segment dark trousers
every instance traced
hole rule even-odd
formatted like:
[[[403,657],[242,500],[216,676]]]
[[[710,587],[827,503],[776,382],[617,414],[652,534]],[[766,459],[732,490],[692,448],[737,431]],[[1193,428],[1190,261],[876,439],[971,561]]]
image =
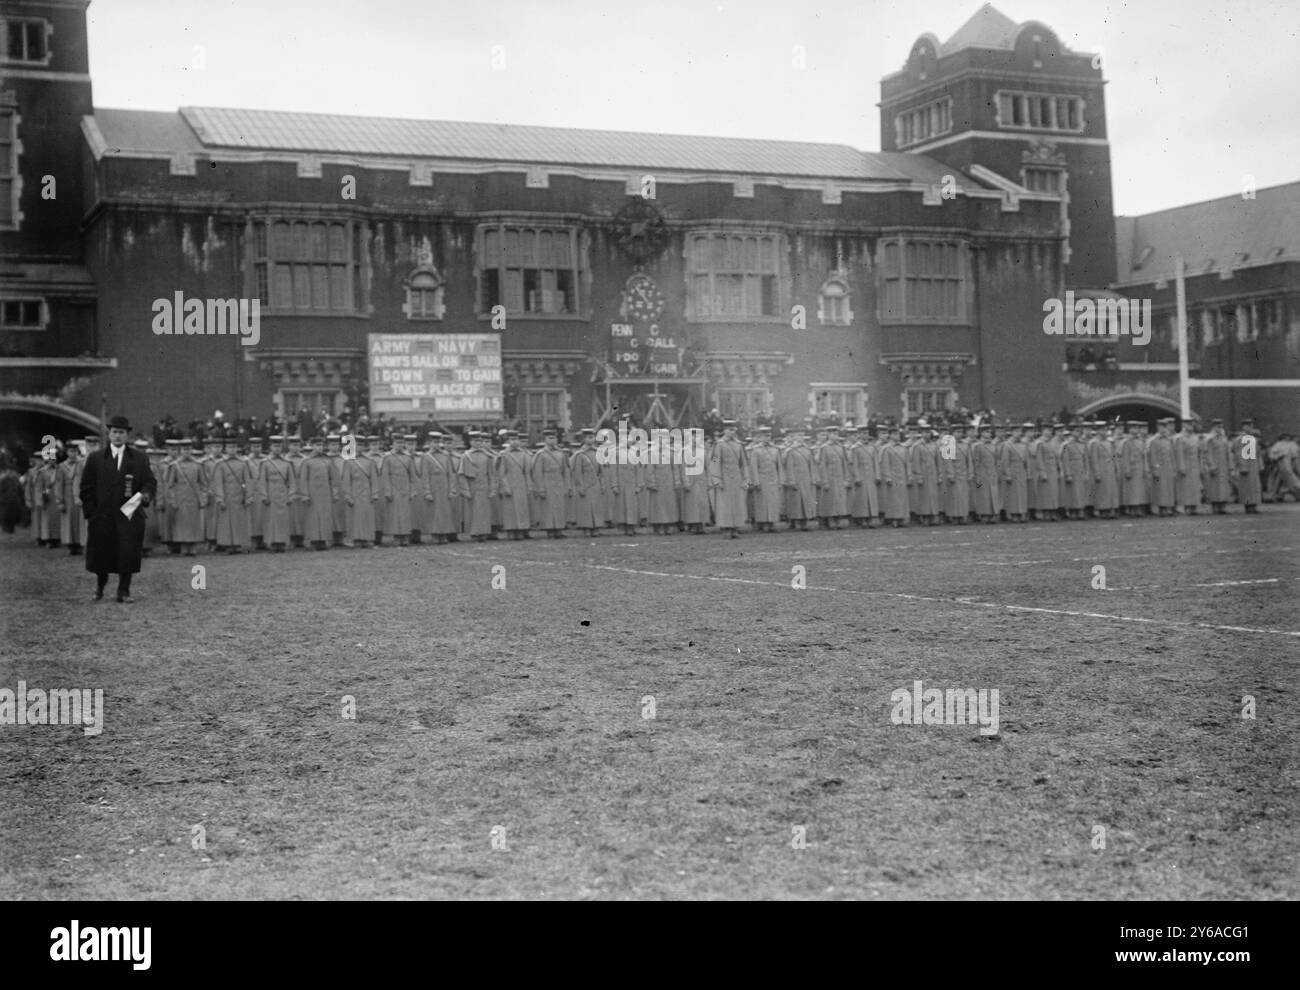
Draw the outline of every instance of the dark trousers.
[[[119,597],[129,595],[131,582],[133,574],[129,573],[119,573],[117,594]],[[97,591],[102,594],[108,582],[109,572],[101,572],[96,574],[98,584]]]

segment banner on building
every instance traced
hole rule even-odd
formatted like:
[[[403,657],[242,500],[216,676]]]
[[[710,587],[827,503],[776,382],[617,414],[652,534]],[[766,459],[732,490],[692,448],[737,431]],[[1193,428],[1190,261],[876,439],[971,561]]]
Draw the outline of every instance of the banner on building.
[[[373,333],[368,335],[368,357],[371,415],[384,414],[398,419],[423,420],[431,413],[440,422],[499,420],[504,412],[500,334],[391,334]]]

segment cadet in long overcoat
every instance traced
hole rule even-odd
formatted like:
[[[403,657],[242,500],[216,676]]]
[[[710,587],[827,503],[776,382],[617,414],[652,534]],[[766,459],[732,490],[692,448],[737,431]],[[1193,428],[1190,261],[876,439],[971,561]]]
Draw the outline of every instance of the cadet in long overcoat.
[[[213,487],[213,479],[216,466],[224,457],[224,443],[220,438],[212,437],[204,441],[205,453],[198,462],[203,470],[204,520],[204,528],[205,538],[210,548],[216,548],[216,530],[217,512]]]
[[[576,527],[587,531],[589,536],[597,536],[597,530],[605,525],[605,481],[604,472],[598,460],[595,444],[595,430],[585,427],[582,431],[582,446],[570,457],[570,476],[573,495],[573,522]]]
[[[1114,449],[1105,434],[1105,421],[1097,421],[1092,424],[1092,434],[1087,444],[1091,499],[1095,514],[1105,518],[1112,518],[1119,505],[1119,493]]]
[[[1000,470],[1003,483],[1004,508],[1009,519],[1016,521],[1024,521],[1027,513],[1028,450],[1023,438],[1022,428],[1013,428],[1011,439],[1003,445],[1000,460]]]
[[[827,440],[818,447],[815,453],[820,481],[818,492],[818,514],[826,528],[833,528],[836,520],[849,515],[848,501],[852,485],[852,476],[847,452],[840,441],[837,430],[827,430]]]
[[[1148,500],[1145,422],[1130,419],[1127,424],[1129,434],[1120,441],[1119,452],[1121,498],[1124,514],[1129,515],[1145,515]]]
[[[791,530],[797,526],[806,530],[808,520],[816,517],[817,509],[816,494],[821,475],[814,452],[807,445],[802,434],[795,433],[789,446],[783,450],[781,458],[783,481],[787,495],[786,500],[786,514]]]
[[[209,481],[211,488],[216,519],[215,538],[217,547],[237,554],[249,544],[249,531],[247,501],[252,495],[246,462],[237,455],[232,445],[226,456],[213,466]]]
[[[509,538],[515,540],[525,538],[531,526],[529,483],[530,453],[524,448],[517,432],[509,431],[506,437],[507,448],[498,456],[496,463],[497,475],[496,481],[502,528],[509,533]]]
[[[618,463],[618,455],[614,454],[614,462],[603,464],[603,470],[607,481],[610,525],[622,527],[624,535],[634,535],[640,520],[640,497],[644,484],[644,468],[638,464]]]
[[[451,456],[445,448],[445,435],[439,431],[433,431],[430,435],[430,450],[423,455],[423,475],[425,488],[421,499],[426,503],[428,525],[436,543],[441,544],[456,534],[456,525],[451,506],[459,500],[459,482]]]
[[[568,459],[558,447],[556,431],[551,428],[543,431],[544,447],[534,453],[529,469],[529,482],[539,510],[534,520],[539,527],[546,530],[549,538],[562,538],[567,522],[566,498],[570,488]]]
[[[374,522],[375,526],[374,545],[381,546],[386,525],[387,501],[387,492],[384,486],[384,480],[383,461],[387,455],[383,448],[383,438],[377,434],[373,434],[366,438],[367,451],[366,455],[374,465],[380,497],[374,504]]]
[[[909,471],[912,484],[909,497],[909,507],[925,524],[934,525],[939,508],[938,492],[939,470],[936,446],[929,442],[923,433],[918,435],[909,450]]]
[[[291,541],[291,508],[295,482],[296,465],[284,453],[284,436],[271,436],[270,455],[260,461],[257,482],[257,499],[263,505],[263,542],[275,552],[285,552]]]
[[[380,484],[385,503],[384,533],[399,546],[408,546],[412,529],[411,501],[414,490],[411,466],[411,457],[407,451],[408,435],[395,433],[392,438],[393,448],[385,457],[381,465]]]
[[[461,457],[458,470],[460,492],[468,519],[467,532],[478,542],[484,541],[492,532],[492,504],[497,495],[497,484],[495,459],[488,448],[486,435],[479,431],[470,431],[471,448]]]
[[[646,466],[644,477],[647,501],[648,520],[655,532],[667,535],[670,528],[676,528],[679,518],[679,495],[682,484],[681,478],[686,466],[673,463],[672,444],[668,437],[660,435],[658,463]],[[697,464],[700,469],[704,467],[702,460]]]
[[[1213,419],[1211,425],[1211,435],[1205,440],[1203,452],[1203,463],[1205,470],[1204,483],[1206,498],[1215,514],[1224,514],[1225,504],[1232,499],[1232,446],[1223,429],[1223,420]]]
[[[1174,515],[1176,474],[1174,445],[1171,433],[1173,418],[1167,417],[1159,420],[1157,434],[1151,438],[1147,445],[1147,467],[1151,484],[1149,496],[1151,508],[1160,516]]]
[[[966,438],[967,428],[959,425],[954,427],[950,451],[951,457],[941,457],[945,494],[943,510],[948,520],[960,524],[967,523],[970,512],[970,486],[972,474],[971,446]],[[941,456],[943,452],[943,441],[941,441]]]
[[[203,506],[206,501],[206,482],[204,465],[195,457],[194,447],[186,441],[179,449],[179,457],[168,467],[164,483],[164,495],[172,521],[171,528],[172,541],[178,545],[187,556],[195,556],[195,545],[204,542]]]
[[[1064,431],[1064,441],[1060,453],[1060,468],[1064,506],[1071,519],[1082,519],[1091,493],[1093,489],[1090,458],[1088,448],[1082,441],[1082,426],[1079,435],[1068,429]]]
[[[304,546],[304,536],[308,511],[308,501],[294,495],[289,504],[290,534],[291,545],[299,547]],[[304,452],[302,439],[297,436],[292,436],[287,439],[288,450],[285,458],[292,464],[295,486],[302,467],[307,458]]]
[[[306,512],[303,518],[303,543],[312,545],[314,549],[323,550],[332,544],[333,534],[333,504],[338,492],[339,484],[333,460],[324,453],[323,447],[317,447],[316,453],[305,458],[299,466],[296,476],[297,487],[295,493],[296,500],[306,504]]]
[[[757,529],[771,531],[780,520],[785,481],[780,450],[771,442],[771,428],[766,426],[757,427],[757,440],[748,450],[749,482],[754,491],[753,508],[753,519]]]
[[[909,491],[911,478],[909,464],[909,451],[903,444],[901,431],[896,429],[889,432],[889,443],[881,449],[879,461],[882,486],[880,490],[882,511],[886,522],[892,523],[896,527],[909,526],[910,502]]]
[[[746,495],[749,471],[748,460],[744,446],[736,437],[735,420],[724,420],[724,436],[715,444],[708,461],[709,487],[714,496],[715,521],[718,528],[729,533],[730,538],[736,538],[740,527],[745,523],[747,510]]]
[[[1248,419],[1243,421],[1238,434],[1232,442],[1232,461],[1236,484],[1236,501],[1244,506],[1247,513],[1256,513],[1261,499],[1261,445],[1255,433],[1252,420]]]
[[[69,555],[79,555],[82,551],[83,516],[80,504],[79,485],[85,462],[79,444],[70,442],[67,446],[67,459],[58,466],[56,493],[61,522],[60,527],[60,538],[69,548]]]
[[[1046,427],[1044,434],[1036,445],[1036,463],[1032,466],[1035,476],[1035,508],[1039,518],[1058,519],[1061,507],[1061,455],[1063,444],[1063,436],[1060,426]],[[1085,476],[1081,483],[1086,490],[1091,487]],[[1076,440],[1082,442],[1082,426]]]
[[[54,547],[60,544],[61,516],[58,499],[58,465],[55,459],[57,455],[51,452],[51,456],[43,459],[36,478],[37,491],[42,510],[38,532],[40,538],[46,545]]]
[[[371,546],[375,532],[374,508],[383,498],[383,486],[379,476],[379,466],[363,452],[341,460],[339,489],[346,509],[346,528],[344,538],[345,545],[364,548]]]
[[[1176,474],[1175,489],[1175,505],[1182,505],[1188,514],[1196,514],[1201,503],[1202,485],[1201,442],[1195,431],[1195,425],[1191,419],[1183,421],[1181,431],[1174,437],[1174,461]]]
[[[997,522],[1001,507],[1000,469],[991,426],[979,428],[977,440],[971,445],[972,467],[972,482],[971,499],[975,514],[986,523]]]

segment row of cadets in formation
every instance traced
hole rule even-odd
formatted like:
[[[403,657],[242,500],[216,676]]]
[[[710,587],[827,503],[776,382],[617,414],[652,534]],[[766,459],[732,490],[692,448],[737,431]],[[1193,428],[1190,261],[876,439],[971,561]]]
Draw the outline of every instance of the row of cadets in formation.
[[[265,455],[261,438],[251,438],[244,454],[233,440],[168,440],[165,453],[136,440],[148,453],[159,483],[159,501],[147,518],[145,552],[161,544],[192,557],[198,548],[235,553],[250,549],[406,546],[431,541],[529,539],[535,529],[561,539],[571,527],[593,536],[610,525],[631,536],[642,524],[663,535],[680,531],[702,534],[710,524],[734,539],[745,524],[769,533],[783,520],[793,529],[894,525],[1099,518],[1196,513],[1203,502],[1218,514],[1233,500],[1255,513],[1260,499],[1260,458],[1247,456],[1251,420],[1230,440],[1218,419],[1202,434],[1190,420],[1176,434],[1168,417],[1151,436],[1143,422],[1037,426],[1030,424],[955,426],[948,437],[923,427],[879,427],[873,439],[865,428],[824,428],[812,439],[796,429],[775,442],[769,427],[760,427],[748,444],[737,439],[735,421],[725,420],[722,437],[705,443],[703,470],[689,472],[665,441],[656,464],[609,463],[598,454],[595,429],[582,429],[580,441],[565,451],[554,429],[530,452],[516,432],[504,431],[505,448],[493,451],[488,434],[469,430],[469,450],[457,450],[455,436],[434,431],[421,451],[413,434],[396,434],[388,451],[379,437],[330,435],[314,445],[295,437],[272,436]],[[84,455],[70,443],[67,460],[56,464],[51,450],[21,480],[39,543],[80,552],[86,536],[77,496]],[[99,437],[86,437],[86,450],[98,449]]]

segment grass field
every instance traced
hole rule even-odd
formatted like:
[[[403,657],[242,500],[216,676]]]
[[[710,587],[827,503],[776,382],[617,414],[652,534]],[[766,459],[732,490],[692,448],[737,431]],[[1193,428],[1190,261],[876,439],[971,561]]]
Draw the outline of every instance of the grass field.
[[[72,726],[0,725],[0,895],[4,898],[1294,898],[1300,895],[1297,557],[1300,552],[1300,506],[1267,506],[1262,515],[796,534],[578,540],[146,560],[132,606],[89,602],[94,578],[62,551],[36,549],[25,533],[0,539],[0,686],[103,688],[104,732],[93,737]],[[970,725],[894,725],[890,694],[919,680],[928,686],[999,690],[999,734]],[[193,564],[206,567],[206,590],[190,587]],[[1094,564],[1105,566],[1108,591],[1092,589]],[[794,566],[806,568],[807,589],[791,587]],[[1244,695],[1255,697],[1255,719],[1242,718]]]

